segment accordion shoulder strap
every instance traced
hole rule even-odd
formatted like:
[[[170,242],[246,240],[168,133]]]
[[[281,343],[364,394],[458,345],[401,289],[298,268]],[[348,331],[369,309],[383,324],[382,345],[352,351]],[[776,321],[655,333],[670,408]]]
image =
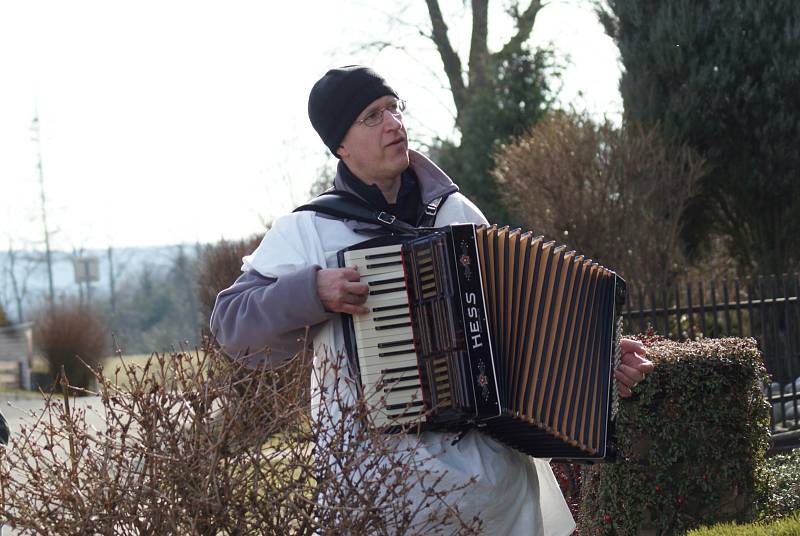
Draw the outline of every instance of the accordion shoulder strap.
[[[356,196],[348,192],[328,190],[307,203],[296,208],[293,212],[306,211],[316,211],[336,218],[351,219],[384,227],[394,232],[403,234],[416,233],[416,228],[398,219],[394,215],[384,211],[377,211],[373,209]]]
[[[419,227],[433,227],[435,224],[436,215],[444,200],[446,200],[448,196],[444,195],[436,198],[427,204],[424,212],[419,222]]]

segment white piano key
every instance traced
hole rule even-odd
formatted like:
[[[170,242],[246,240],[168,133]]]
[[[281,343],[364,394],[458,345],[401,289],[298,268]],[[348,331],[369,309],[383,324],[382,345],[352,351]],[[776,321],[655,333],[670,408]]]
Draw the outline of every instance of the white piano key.
[[[397,306],[404,305],[407,310],[409,306],[408,295],[400,294],[391,298],[384,295],[369,296],[368,299],[372,301],[369,314],[377,316],[385,314],[389,311],[402,311],[403,309]]]
[[[354,329],[357,341],[367,343],[368,340],[379,338],[384,342],[407,341],[410,346],[413,341],[413,330],[410,320],[403,322],[378,326],[372,325],[360,326]],[[377,344],[369,344],[369,346],[374,346]]]
[[[411,403],[423,401],[421,387],[413,391],[391,391],[385,394],[386,405],[388,406],[401,404],[406,405],[410,405]],[[406,408],[398,408],[390,411],[402,411]]]
[[[388,376],[408,375],[412,374],[400,372],[416,366],[416,357],[412,360],[403,361],[399,359],[384,363],[373,361],[361,363],[360,370],[361,377],[371,377]],[[417,374],[416,369],[411,373]]]
[[[375,346],[380,343],[388,343],[406,341],[410,344],[413,339],[413,330],[411,326],[405,326],[382,330],[378,330],[367,328],[363,330],[356,326],[354,326],[355,335],[361,349],[360,342],[362,341],[369,346]]]
[[[380,388],[384,393],[393,392],[398,392],[415,390],[420,388],[421,384],[418,378],[417,379],[411,378],[413,379],[399,379],[388,381],[384,380],[383,382],[376,383],[375,386]]]
[[[361,375],[378,375],[382,374],[395,376],[400,375],[409,375],[412,373],[416,374],[419,369],[417,359],[415,355],[406,355],[387,358],[370,358],[364,361],[360,369]]]
[[[407,338],[400,338],[396,340],[389,339],[383,341],[372,338],[363,338],[356,341],[364,344],[359,347],[359,355],[375,358],[381,357],[390,357],[384,354],[400,355],[396,353],[402,351],[410,353],[415,351],[414,343],[409,334]]]
[[[410,366],[403,366],[403,364],[398,364],[394,367],[373,367],[369,370],[362,369],[361,374],[361,378],[367,380],[371,385],[381,380],[388,381],[392,381],[400,379],[413,378],[419,379],[418,371],[416,368],[413,370],[407,370]]]
[[[421,379],[416,372],[407,372],[389,373],[385,372],[385,369],[374,368],[374,369],[364,369],[360,378],[363,386],[369,389],[374,389],[377,384],[381,382],[386,383],[390,383],[396,381],[416,381],[418,385],[421,383]]]
[[[392,268],[388,268],[384,270],[368,270],[359,268],[360,281],[366,283],[372,283],[383,280],[392,279],[404,278],[404,272],[401,267],[394,267]]]
[[[407,410],[411,404],[422,402],[422,392],[420,388],[413,391],[391,391],[387,393],[380,391],[365,392],[365,399],[369,405],[384,408],[389,412],[394,412],[401,413]],[[388,406],[394,406],[396,405],[401,407],[389,409]]]
[[[354,322],[354,327],[359,331],[363,331],[367,329],[371,329],[382,328],[376,331],[380,331],[387,326],[398,324],[409,324],[408,328],[412,322],[409,308],[400,309],[384,311],[368,315],[364,315],[364,318],[360,319],[357,325]]]
[[[417,359],[416,354],[409,352],[409,353],[398,355],[380,357],[376,355],[366,355],[361,358],[362,364],[363,364],[362,369],[368,368],[373,370],[377,369],[382,370],[387,370],[417,365]]]
[[[364,385],[372,385],[380,381],[393,381],[397,379],[414,378],[419,378],[419,373],[417,369],[409,370],[409,363],[397,363],[393,366],[387,367],[377,365],[362,367],[360,370],[360,377]],[[412,363],[410,366],[414,366]]]
[[[389,314],[393,314],[410,310],[407,294],[402,294],[391,297],[385,295],[369,296],[365,305],[369,308],[369,312],[363,315],[358,315],[362,320],[372,316],[383,316]]]
[[[382,355],[376,350],[359,353],[359,363],[364,366],[371,368],[378,366],[383,367],[394,367],[401,366],[400,363],[407,362],[410,364],[417,364],[417,357],[415,351],[407,351],[402,354]]]
[[[408,295],[405,289],[390,293],[374,294],[368,295],[365,304],[366,307],[371,308],[380,306],[385,303],[393,301],[397,299],[404,299],[408,303]]]
[[[425,420],[423,415],[411,415],[407,416],[401,415],[388,415],[383,412],[376,410],[373,416],[373,422],[376,427],[399,426],[412,426]]]

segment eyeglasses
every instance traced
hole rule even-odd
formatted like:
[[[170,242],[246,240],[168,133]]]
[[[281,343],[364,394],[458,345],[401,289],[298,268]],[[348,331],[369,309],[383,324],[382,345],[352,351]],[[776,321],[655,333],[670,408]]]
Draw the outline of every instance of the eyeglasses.
[[[383,123],[384,113],[387,110],[393,117],[397,118],[401,117],[406,108],[406,101],[402,100],[397,100],[386,106],[372,111],[360,120],[356,121],[356,124],[363,124],[368,127],[373,127]]]

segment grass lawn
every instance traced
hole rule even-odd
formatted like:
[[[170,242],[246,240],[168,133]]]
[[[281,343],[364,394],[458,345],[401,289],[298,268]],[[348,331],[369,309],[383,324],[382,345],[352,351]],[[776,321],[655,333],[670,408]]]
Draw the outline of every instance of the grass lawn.
[[[135,354],[128,356],[111,356],[103,358],[103,375],[112,380],[118,385],[128,385],[128,377],[123,365],[134,368],[143,369],[150,358],[152,354]]]
[[[128,385],[128,377],[123,365],[141,370],[145,367],[152,354],[135,354],[131,355],[123,355],[122,357],[114,355],[106,357],[102,359],[103,369],[104,376],[112,380],[118,385]],[[35,356],[33,361],[32,372],[47,372],[48,368],[47,360],[40,356]],[[159,368],[157,358],[153,355],[153,362],[151,365],[151,374]]]
[[[158,361],[158,357],[154,354],[133,354],[135,355],[110,356],[103,359],[103,372],[104,376],[112,380],[118,385],[123,386],[129,383],[125,367],[141,370],[145,368],[152,356],[152,360],[149,373],[151,376],[160,371],[160,366]]]

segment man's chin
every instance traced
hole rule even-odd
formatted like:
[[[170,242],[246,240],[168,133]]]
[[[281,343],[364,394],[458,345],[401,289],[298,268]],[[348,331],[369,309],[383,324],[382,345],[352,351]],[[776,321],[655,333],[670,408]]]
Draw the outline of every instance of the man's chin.
[[[403,154],[398,154],[393,160],[394,164],[396,161],[396,166],[400,173],[408,167],[410,163],[409,154],[407,150],[402,153]]]

